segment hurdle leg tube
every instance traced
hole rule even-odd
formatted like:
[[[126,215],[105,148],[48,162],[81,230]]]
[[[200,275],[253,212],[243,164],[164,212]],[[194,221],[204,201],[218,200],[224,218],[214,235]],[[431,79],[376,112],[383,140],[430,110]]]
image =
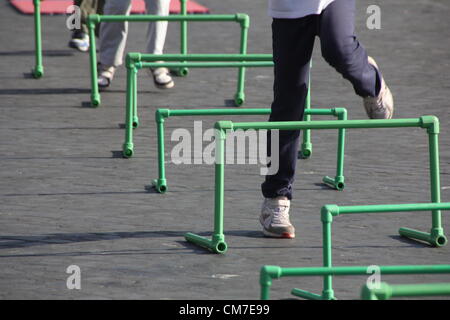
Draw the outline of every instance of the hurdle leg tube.
[[[263,300],[269,300],[270,298],[270,290],[272,283],[272,279],[280,278],[281,276],[281,272],[282,268],[278,266],[271,266],[267,265],[260,268],[260,277],[259,281],[260,285],[260,299]]]
[[[440,247],[447,244],[447,239],[444,233],[441,222],[441,210],[432,210],[432,227],[430,233],[423,232],[407,228],[399,228],[399,235],[409,238],[427,242],[433,246]],[[429,141],[430,182],[431,192],[431,202],[436,203],[440,203],[440,182],[439,157],[438,136],[438,132],[430,132],[430,129],[428,133]]]
[[[41,21],[41,17],[40,0],[33,0],[34,8],[34,18],[35,40],[35,66],[32,70],[33,77],[37,79],[42,77],[44,73],[42,54],[42,38]]]
[[[332,247],[331,232],[332,216],[328,209],[322,212],[321,218],[323,227],[323,267],[332,267]],[[327,300],[334,300],[334,294],[332,286],[332,275],[326,275],[323,279],[323,284],[322,299]]]
[[[312,153],[311,133],[311,129],[303,129],[303,134],[301,146],[298,156],[300,158],[306,159],[310,157]],[[305,104],[305,111],[311,109],[311,99],[310,72],[308,75],[308,89]],[[309,113],[305,112],[304,117],[303,116],[304,121],[309,121],[311,120],[311,116]],[[312,63],[310,61],[310,68]]]
[[[223,232],[224,184],[224,168],[225,158],[224,154],[225,146],[225,131],[216,129],[216,145],[215,184],[215,204],[214,227],[214,232],[211,240],[192,233],[188,233],[184,236],[186,240],[200,246],[208,249],[215,253],[225,253],[227,249],[227,246]]]
[[[126,104],[125,127],[125,141],[123,145],[123,155],[125,158],[129,158],[133,156],[134,151],[133,138],[133,109],[134,111],[133,103],[134,99],[133,96],[135,84],[132,82],[135,78],[136,69],[133,67],[131,68],[127,68],[127,81],[126,100]]]
[[[246,67],[240,67],[238,71],[237,91],[235,97],[234,101],[235,105],[239,107],[243,105],[245,101],[245,79]],[[241,36],[240,49],[240,53],[244,55],[247,54],[247,42],[248,38],[249,20],[247,15],[247,19],[241,20]]]
[[[133,76],[132,81],[132,114],[133,112],[132,120],[133,118],[132,124],[133,128],[138,128],[139,124],[138,110],[137,105],[138,105],[137,101],[138,97],[137,84],[137,79],[138,69],[134,68]]]
[[[98,82],[97,77],[98,79],[97,64],[96,48],[95,31],[95,23],[88,18],[87,24],[89,33],[89,40],[90,44],[89,46],[90,64],[91,86],[91,106],[98,107],[101,103],[101,99],[99,91]]]
[[[167,190],[167,184],[165,174],[165,158],[164,151],[165,153],[164,142],[164,118],[160,116],[157,120],[157,128],[158,150],[158,169],[159,175],[158,179],[153,180],[152,184],[159,193],[165,193]]]
[[[333,178],[326,176],[323,179],[323,183],[339,191],[343,190],[345,186],[344,170],[345,140],[345,135],[346,129],[342,128],[338,130],[337,158],[336,176]],[[335,113],[339,120],[347,120],[347,110],[344,108],[336,108]]]
[[[332,259],[331,226],[333,218],[328,206],[324,206],[321,211],[322,230],[323,248],[323,268],[332,268]],[[296,296],[307,299],[322,300],[335,300],[332,284],[332,275],[328,274],[323,276],[323,288],[322,295],[311,293],[297,288],[293,289],[291,293]]]
[[[187,29],[188,25],[187,26],[187,21],[180,21],[180,53],[184,55],[187,55],[188,51]],[[187,0],[180,0],[180,10],[182,15],[187,15]],[[176,70],[177,75],[182,77],[187,76],[189,71],[187,67],[181,67]]]

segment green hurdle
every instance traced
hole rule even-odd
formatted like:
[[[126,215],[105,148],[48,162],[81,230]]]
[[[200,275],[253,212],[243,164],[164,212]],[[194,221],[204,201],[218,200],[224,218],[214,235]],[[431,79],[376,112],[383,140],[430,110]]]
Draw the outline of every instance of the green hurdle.
[[[167,118],[177,116],[212,116],[235,115],[265,115],[270,114],[271,109],[267,108],[257,109],[259,108],[247,109],[194,109],[184,110],[158,109],[155,114],[155,118],[157,130],[158,152],[158,170],[159,174],[158,179],[153,180],[152,184],[159,193],[165,193],[167,190],[167,182],[165,174],[164,135],[164,123]],[[337,161],[336,178],[331,178],[327,176],[322,180],[329,186],[338,190],[343,190],[344,186],[344,153],[345,129],[339,129],[338,137],[337,156]],[[305,109],[305,115],[329,115],[337,117],[340,120],[347,120],[347,112],[345,108],[319,109],[311,109]]]
[[[247,54],[247,45],[248,31],[250,20],[248,14],[238,13],[233,15],[190,15],[186,14],[165,16],[147,15],[133,15],[129,16],[121,15],[88,15],[87,24],[89,29],[90,45],[91,91],[91,105],[95,107],[100,105],[101,101],[97,80],[97,63],[95,37],[95,25],[101,22],[116,22],[123,21],[138,22],[161,21],[176,21],[181,22],[181,56],[185,57],[188,56],[187,51],[187,22],[236,22],[240,24],[241,28],[240,53]],[[176,67],[170,66],[168,67],[180,68],[180,75],[187,75],[187,65],[180,63]],[[245,66],[239,66],[239,79],[244,82],[245,74]],[[164,60],[165,55],[153,55],[149,54],[148,56],[153,56],[158,57],[154,61]],[[161,63],[156,66],[163,66]],[[183,9],[184,14],[187,9]]]
[[[363,287],[361,291],[361,300],[386,300],[397,297],[413,297],[436,296],[450,296],[450,283],[436,283],[396,285],[391,285],[385,282],[381,282],[378,288],[372,288],[366,284]]]
[[[234,130],[246,130],[250,129],[259,130],[261,129],[270,130],[341,129],[394,128],[419,127],[427,130],[429,143],[429,158],[431,189],[431,202],[435,205],[440,203],[439,153],[438,141],[439,127],[439,121],[437,117],[433,116],[423,116],[419,118],[375,120],[342,120],[320,121],[297,121],[275,122],[244,122],[220,121],[215,123],[216,135],[215,192],[214,227],[212,240],[190,233],[185,235],[186,240],[208,249],[216,253],[224,253],[227,248],[224,238],[223,231],[224,178],[224,147],[227,131]],[[401,235],[409,238],[429,240],[434,245],[444,245],[443,240],[446,237],[441,237],[441,213],[439,208],[432,208],[432,222],[433,226],[431,235],[421,233],[417,231],[403,228],[399,231]]]
[[[286,268],[287,272],[282,268],[269,266],[261,268],[261,299],[268,298],[271,281],[267,282],[267,277],[274,277],[278,278],[277,274],[293,276],[318,275],[319,269],[323,278],[323,289],[322,294],[318,294],[299,289],[293,289],[291,293],[296,296],[307,299],[311,299],[330,300],[335,299],[332,283],[332,275],[346,275],[369,274],[369,272],[362,273],[360,267],[332,267],[332,252],[331,225],[333,218],[339,215],[348,214],[383,213],[390,212],[433,211],[432,227],[430,233],[425,233],[410,229],[401,228],[399,231],[402,236],[417,240],[425,241],[434,246],[438,247],[446,245],[447,239],[444,234],[440,218],[440,210],[450,210],[450,203],[414,203],[412,204],[380,205],[354,206],[348,206],[326,205],[322,207],[321,212],[323,248],[323,268]],[[430,272],[412,267],[391,268],[389,272],[383,271],[383,267],[379,267],[381,273],[392,274],[405,274],[421,270],[419,273],[433,273],[433,271],[445,269],[450,266],[436,266],[430,266]],[[313,270],[311,274],[307,274],[306,270]],[[330,272],[335,269],[342,272]],[[409,233],[404,231],[409,229]]]
[[[42,60],[42,39],[41,32],[42,34],[41,27],[41,15],[40,10],[41,12],[40,0],[33,0],[34,8],[34,20],[35,42],[35,66],[32,70],[32,76],[37,79],[41,78],[44,73],[44,69]]]
[[[132,157],[134,148],[133,139],[133,128],[137,128],[139,124],[139,119],[137,115],[137,71],[142,68],[163,66],[168,67],[196,67],[203,68],[207,67],[222,68],[232,68],[236,67],[241,69],[249,66],[254,67],[264,67],[273,66],[272,55],[268,54],[191,54],[187,55],[173,54],[156,55],[136,53],[128,53],[126,57],[127,77],[126,103],[125,118],[125,141],[122,148],[124,157]],[[244,100],[244,73],[240,71],[239,76],[237,92],[235,98],[236,101],[242,104]],[[161,63],[156,63],[160,60],[165,60]],[[152,61],[150,62],[142,62],[144,61]]]
[[[282,268],[278,266],[263,266],[260,271],[260,299],[267,300],[270,298],[270,289],[272,285],[272,280],[282,278],[280,277],[305,276],[321,276],[326,277],[356,275],[363,275],[367,276],[371,274],[371,266],[320,267],[288,268]],[[401,265],[399,266],[378,266],[380,275],[396,274],[396,275],[419,274],[446,274],[450,273],[450,265]],[[325,296],[311,293],[298,289],[293,289],[292,293],[298,296],[301,296],[308,299],[321,300],[335,299],[334,296]],[[413,291],[417,291],[416,287]]]

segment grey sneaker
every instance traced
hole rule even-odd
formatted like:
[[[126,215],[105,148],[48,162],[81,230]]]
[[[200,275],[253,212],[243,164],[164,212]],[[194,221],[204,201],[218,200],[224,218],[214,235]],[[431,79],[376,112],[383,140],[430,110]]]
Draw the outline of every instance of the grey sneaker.
[[[277,198],[269,199],[266,198],[263,203],[260,218],[260,222],[263,227],[263,231],[264,235],[269,237],[284,238],[295,238],[295,229],[291,223],[290,224],[289,216],[290,200],[286,200]]]
[[[368,116],[372,119],[391,119],[393,115],[394,107],[393,97],[391,92],[382,77],[381,89],[377,97],[367,97],[363,99],[365,109]],[[379,68],[375,61],[372,57],[368,57],[369,63],[377,69]]]

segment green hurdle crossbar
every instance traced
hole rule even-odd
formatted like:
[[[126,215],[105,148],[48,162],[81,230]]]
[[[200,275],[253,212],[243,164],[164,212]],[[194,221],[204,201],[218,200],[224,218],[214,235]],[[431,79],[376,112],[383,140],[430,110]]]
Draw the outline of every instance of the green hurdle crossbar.
[[[414,284],[408,284],[392,285],[382,281],[376,289],[368,285],[364,285],[361,291],[361,300],[386,300],[397,297],[413,297],[436,296],[450,296],[450,283],[436,283]]]
[[[240,53],[247,54],[247,45],[248,31],[250,20],[248,14],[238,13],[231,15],[190,15],[186,14],[165,16],[149,15],[89,15],[87,23],[89,29],[90,45],[91,89],[91,104],[95,107],[100,105],[101,101],[97,80],[97,63],[95,37],[95,25],[101,22],[119,22],[123,21],[138,22],[161,21],[177,21],[181,22],[181,55],[184,57],[190,57],[187,53],[187,22],[236,22],[240,24],[241,28]],[[239,66],[239,82],[243,82],[245,78],[245,70],[244,66]],[[182,68],[181,75],[186,75],[188,66],[182,63],[175,66],[168,67]],[[158,55],[148,54],[143,56],[153,56],[158,57],[154,61],[163,60],[166,55]],[[161,63],[153,66],[163,66]],[[135,72],[137,71],[134,67]]]
[[[34,8],[34,20],[35,42],[35,66],[32,70],[32,76],[37,79],[41,78],[43,76],[44,72],[42,53],[41,19],[41,7],[40,0],[33,0]]]
[[[213,116],[236,115],[265,115],[270,114],[271,108],[262,108],[228,109],[192,109],[184,110],[158,109],[155,113],[155,118],[157,130],[158,152],[158,169],[159,174],[158,179],[153,180],[152,184],[159,193],[164,193],[168,190],[165,172],[165,158],[164,135],[164,123],[167,118],[177,116]],[[323,178],[323,182],[335,189],[339,190],[343,190],[344,186],[344,155],[345,133],[345,129],[341,128],[338,134],[337,157],[336,177],[334,179],[327,176]],[[305,109],[305,115],[329,115],[337,117],[340,120],[347,120],[347,110],[344,108],[320,109],[311,109]],[[132,155],[132,150],[127,149],[125,155]]]
[[[296,121],[274,122],[243,122],[221,121],[215,123],[216,134],[215,141],[216,145],[215,184],[214,230],[212,240],[190,233],[185,235],[186,240],[208,249],[216,253],[224,253],[227,248],[224,238],[223,230],[224,206],[224,154],[225,142],[227,131],[234,130],[246,130],[250,129],[257,130],[263,129],[270,130],[343,129],[393,128],[410,127],[417,127],[426,129],[428,134],[429,146],[429,158],[431,189],[431,202],[435,205],[440,204],[439,149],[438,141],[439,129],[439,121],[437,117],[429,115],[418,118],[399,119],[365,120],[342,120],[320,121]],[[401,229],[401,235],[407,237],[417,239],[427,239],[432,240],[433,244],[438,245],[442,244],[442,237],[438,236],[438,231],[440,227],[441,211],[436,207],[432,212],[432,220],[433,226],[432,237],[426,237],[416,231],[408,229]]]
[[[272,280],[282,278],[280,277],[305,276],[321,276],[326,277],[356,275],[368,275],[372,274],[370,266],[350,266],[328,267],[314,267],[292,268],[284,268],[277,266],[267,266],[262,267],[260,271],[260,299],[267,300],[270,298],[270,289],[272,285]],[[379,266],[380,275],[384,275],[393,274],[397,275],[416,274],[446,274],[450,273],[450,265],[401,265],[397,266]],[[307,292],[299,289],[293,289],[292,292],[295,295],[314,300],[335,299],[334,296],[330,297]]]

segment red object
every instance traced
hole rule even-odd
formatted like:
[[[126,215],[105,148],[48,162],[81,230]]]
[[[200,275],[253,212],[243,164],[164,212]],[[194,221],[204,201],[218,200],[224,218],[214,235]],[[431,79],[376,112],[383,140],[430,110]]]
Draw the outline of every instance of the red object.
[[[66,14],[66,9],[71,5],[73,5],[73,0],[41,0],[41,14]],[[10,0],[11,5],[17,9],[20,12],[24,14],[34,14],[34,9],[33,0]],[[209,13],[209,9],[193,1],[188,0],[187,5],[187,9],[188,13]],[[136,14],[141,14],[145,13],[145,2],[142,0],[132,0],[132,8],[131,13]],[[170,13],[175,14],[180,13],[180,2],[177,0],[172,0],[170,6]]]

